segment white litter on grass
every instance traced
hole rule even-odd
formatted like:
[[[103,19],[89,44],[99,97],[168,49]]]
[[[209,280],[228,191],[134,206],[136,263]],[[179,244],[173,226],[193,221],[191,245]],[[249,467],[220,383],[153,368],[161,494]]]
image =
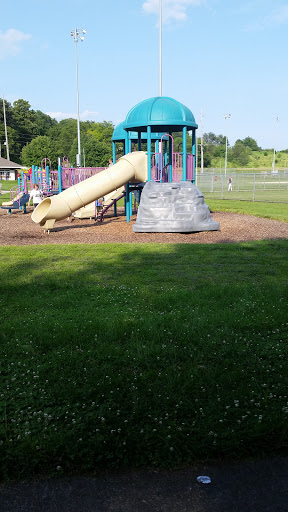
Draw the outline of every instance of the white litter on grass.
[[[197,480],[200,483],[207,484],[211,483],[211,478],[208,476],[199,476],[198,475]]]

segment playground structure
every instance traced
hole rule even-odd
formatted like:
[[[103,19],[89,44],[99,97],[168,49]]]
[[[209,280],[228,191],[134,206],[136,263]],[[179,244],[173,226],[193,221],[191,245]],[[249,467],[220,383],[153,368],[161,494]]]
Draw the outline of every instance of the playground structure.
[[[30,186],[37,182],[46,197],[32,214],[32,220],[49,231],[53,228],[55,222],[73,215],[80,218],[94,217],[96,213],[96,200],[104,196],[104,211],[110,206],[114,205],[114,215],[117,202],[120,198],[125,197],[125,210],[127,222],[129,222],[132,214],[132,198],[133,192],[139,199],[147,184],[154,182],[152,197],[158,196],[163,203],[163,195],[160,189],[165,184],[189,182],[189,187],[178,187],[179,192],[175,212],[178,222],[173,225],[177,231],[193,231],[219,229],[215,223],[207,222],[207,208],[200,208],[202,215],[194,213],[204,199],[199,189],[195,190],[196,131],[198,127],[192,113],[188,108],[173,98],[159,96],[142,101],[129,111],[125,120],[115,128],[112,138],[113,166],[106,168],[70,168],[66,157],[56,171],[51,170],[51,162],[47,159],[43,159],[40,168],[32,167],[30,178]],[[182,151],[174,152],[173,132],[182,135]],[[23,173],[18,183],[23,192],[28,192],[28,179]],[[123,156],[116,162],[117,145],[122,142]],[[159,218],[162,209],[150,208],[150,216]],[[164,231],[169,230],[173,224],[159,223],[157,231],[162,227]],[[190,153],[187,146],[187,131],[192,131]],[[147,213],[147,206],[142,208],[140,203],[138,213],[142,211],[141,215],[142,221]],[[180,209],[179,201],[185,196],[186,206]],[[162,207],[163,220],[168,220],[167,213]],[[188,216],[195,220],[187,223]],[[199,222],[199,215],[204,220]],[[141,150],[145,143],[145,151]]]

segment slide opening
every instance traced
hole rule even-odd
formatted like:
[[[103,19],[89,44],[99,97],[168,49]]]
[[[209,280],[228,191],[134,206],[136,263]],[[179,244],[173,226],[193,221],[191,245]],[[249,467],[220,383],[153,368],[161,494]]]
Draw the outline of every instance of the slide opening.
[[[36,223],[40,223],[45,217],[47,214],[50,208],[51,204],[51,200],[50,198],[46,198],[39,204],[33,212],[31,216],[32,220]]]

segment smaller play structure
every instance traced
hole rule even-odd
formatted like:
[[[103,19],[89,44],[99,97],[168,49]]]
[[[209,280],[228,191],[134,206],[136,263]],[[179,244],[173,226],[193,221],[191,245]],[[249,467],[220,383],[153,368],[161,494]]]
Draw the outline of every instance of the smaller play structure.
[[[14,197],[9,201],[5,202],[3,202],[1,208],[7,210],[8,214],[12,214],[12,210],[19,210],[19,209],[23,210],[23,213],[26,213],[26,206],[29,201],[29,193],[26,193],[21,191],[21,192]]]

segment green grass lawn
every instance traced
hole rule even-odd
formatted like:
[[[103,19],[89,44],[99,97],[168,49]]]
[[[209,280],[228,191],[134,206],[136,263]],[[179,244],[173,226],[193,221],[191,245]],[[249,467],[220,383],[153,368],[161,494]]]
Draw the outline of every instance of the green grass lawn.
[[[287,447],[288,412],[287,335],[287,241],[265,241],[236,244],[199,245],[138,244],[0,247],[1,290],[0,397],[0,469],[3,478],[26,477],[37,473],[64,474],[118,467],[154,466],[175,468],[201,460],[228,457],[238,458],[277,452]]]
[[[223,211],[239,213],[256,216],[264,218],[268,218],[281,221],[288,222],[288,204],[267,203],[263,202],[254,202],[231,200],[223,200],[210,198],[205,196],[206,203],[209,205],[210,210],[215,211]]]

